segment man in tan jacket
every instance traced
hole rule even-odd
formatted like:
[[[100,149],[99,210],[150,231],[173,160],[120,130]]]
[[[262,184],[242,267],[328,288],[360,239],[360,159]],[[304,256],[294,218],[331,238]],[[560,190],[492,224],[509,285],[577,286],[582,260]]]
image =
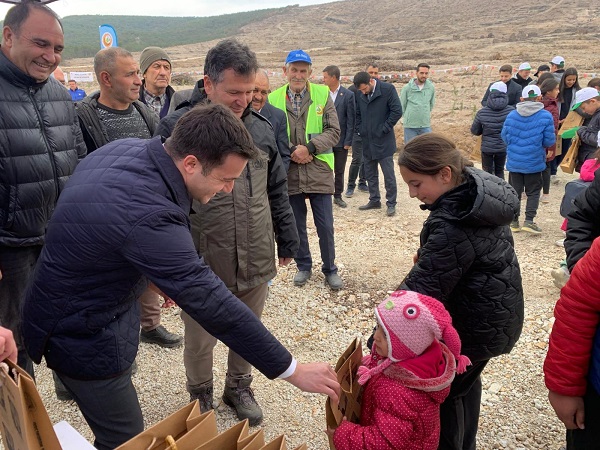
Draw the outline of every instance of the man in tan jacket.
[[[303,286],[311,276],[312,266],[312,259],[309,247],[306,225],[307,209],[305,199],[309,199],[319,240],[323,271],[327,285],[336,290],[343,289],[343,283],[335,263],[335,252],[332,201],[334,190],[334,160],[332,148],[339,141],[340,127],[334,104],[329,95],[329,87],[308,82],[312,69],[312,62],[309,55],[301,50],[294,50],[289,53],[283,69],[289,83],[269,94],[269,103],[285,112],[287,116],[288,126],[288,135],[291,148],[291,162],[288,173],[288,186],[290,203],[293,210],[300,239],[300,246],[295,260],[299,269],[293,281],[296,286]]]

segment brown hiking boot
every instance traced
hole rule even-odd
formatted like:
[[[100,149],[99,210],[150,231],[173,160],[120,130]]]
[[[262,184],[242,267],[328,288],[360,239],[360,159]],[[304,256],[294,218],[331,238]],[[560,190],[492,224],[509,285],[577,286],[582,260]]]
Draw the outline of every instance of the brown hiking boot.
[[[202,414],[210,410],[214,409],[213,402],[213,384],[212,380],[199,385],[192,387],[188,387],[188,391],[190,392],[190,403],[198,399],[200,407]]]
[[[251,375],[247,375],[242,378],[235,379],[227,376],[226,380],[226,384],[222,399],[225,404],[235,409],[239,420],[248,419],[250,426],[258,426],[262,421],[263,417],[263,413],[260,407],[254,397],[253,391],[250,385],[253,379]]]

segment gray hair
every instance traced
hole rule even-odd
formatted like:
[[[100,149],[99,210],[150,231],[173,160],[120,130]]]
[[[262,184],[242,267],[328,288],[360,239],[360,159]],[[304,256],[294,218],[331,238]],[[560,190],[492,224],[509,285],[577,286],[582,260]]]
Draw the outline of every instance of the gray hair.
[[[100,73],[104,71],[111,73],[113,72],[116,66],[116,62],[119,57],[129,58],[133,59],[133,55],[125,49],[120,47],[110,47],[101,50],[97,52],[94,58],[94,71],[98,80],[100,77]]]

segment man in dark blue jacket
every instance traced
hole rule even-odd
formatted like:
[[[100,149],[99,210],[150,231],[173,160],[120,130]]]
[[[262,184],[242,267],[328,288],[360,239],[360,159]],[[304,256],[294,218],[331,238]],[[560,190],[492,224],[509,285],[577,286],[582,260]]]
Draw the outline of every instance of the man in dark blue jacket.
[[[382,170],[385,184],[386,194],[387,216],[395,215],[397,192],[397,187],[394,169],[393,156],[397,149],[394,127],[402,116],[402,109],[398,94],[394,86],[373,78],[366,72],[360,72],[355,75],[353,82],[355,87],[361,92],[357,92],[355,128],[362,138],[364,167],[369,189],[369,203],[359,207],[360,210],[381,209],[381,199],[379,185],[378,165]]]
[[[259,155],[241,120],[221,104],[195,108],[179,120],[171,137],[163,144],[159,136],[150,140],[128,139],[115,141],[95,151],[82,161],[65,188],[48,228],[47,239],[26,298],[23,311],[23,333],[27,350],[33,360],[39,364],[43,355],[49,367],[55,370],[73,396],[96,437],[95,446],[100,450],[115,448],[143,430],[142,414],[131,378],[131,365],[138,350],[140,322],[138,298],[150,283],[175,300],[180,307],[208,331],[270,378],[283,378],[303,390],[326,393],[336,399],[339,386],[333,371],[327,363],[299,364],[246,306],[235,297],[198,256],[190,232],[190,209],[193,198],[205,204],[219,191],[230,192],[249,160]]]

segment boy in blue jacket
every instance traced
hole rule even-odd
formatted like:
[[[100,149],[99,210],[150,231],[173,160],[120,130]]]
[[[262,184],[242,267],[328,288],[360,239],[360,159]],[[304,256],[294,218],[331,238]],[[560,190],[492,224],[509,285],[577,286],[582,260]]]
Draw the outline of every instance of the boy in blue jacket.
[[[507,147],[507,162],[506,167],[509,172],[509,183],[516,191],[520,199],[524,190],[527,196],[525,212],[525,219],[522,228],[519,223],[519,212],[515,216],[510,226],[512,232],[524,231],[534,234],[541,234],[542,230],[534,221],[539,203],[542,184],[542,172],[546,167],[546,153],[545,148],[552,146],[556,141],[552,116],[541,103],[542,95],[538,85],[525,86],[522,92],[521,102],[516,105],[516,110],[510,113],[507,117],[502,130],[501,136]]]

